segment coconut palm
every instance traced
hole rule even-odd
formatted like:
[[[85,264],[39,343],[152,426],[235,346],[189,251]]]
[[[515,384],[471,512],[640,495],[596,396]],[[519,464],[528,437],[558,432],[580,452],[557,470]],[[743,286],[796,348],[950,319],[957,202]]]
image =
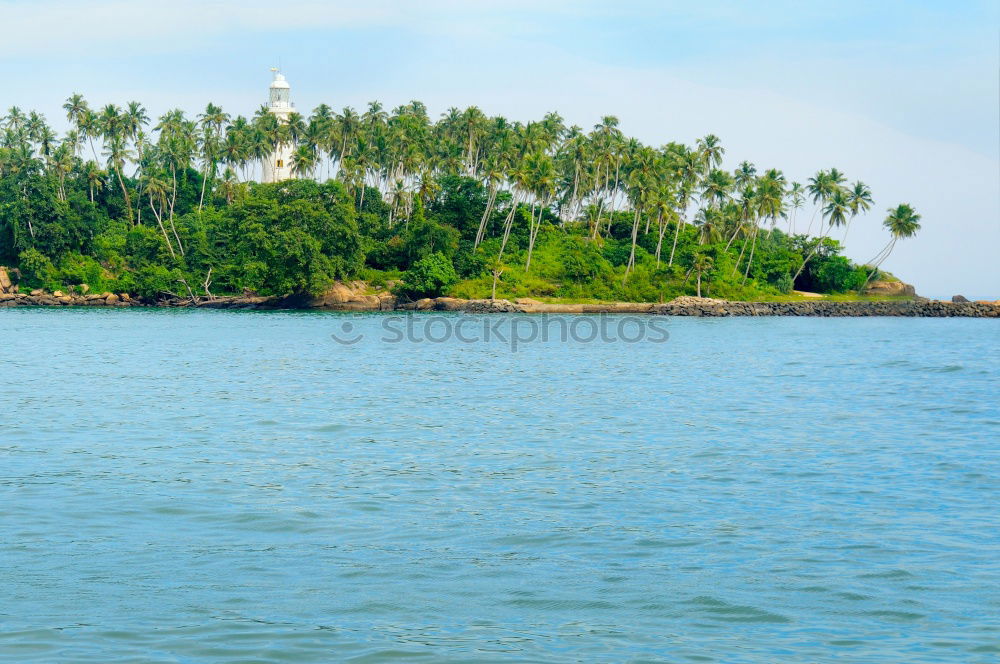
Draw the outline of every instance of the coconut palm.
[[[850,228],[850,222],[859,214],[867,212],[874,204],[870,188],[863,181],[856,181],[852,185],[847,194],[850,211],[850,215],[845,230],[844,236],[842,241],[846,242],[846,238]]]
[[[533,194],[535,199],[532,203],[529,231],[529,242],[525,268],[525,272],[529,272],[531,259],[536,239],[540,229],[544,211],[548,206],[555,191],[556,177],[554,162],[551,156],[542,152],[537,152],[526,159],[525,168],[527,176],[525,180],[525,188]],[[538,213],[536,221],[534,213],[536,201],[538,205]]]
[[[792,182],[786,194],[786,202],[791,211],[789,218],[788,234],[793,236],[795,229],[795,219],[797,210],[802,208],[805,202],[804,189],[800,183],[796,182]]]
[[[713,267],[714,262],[712,258],[700,252],[696,257],[692,265],[692,269],[696,274],[696,282],[697,286],[696,293],[698,297],[702,297],[701,284],[703,275]]]
[[[300,145],[293,153],[291,158],[292,172],[295,175],[303,178],[310,177],[318,162],[316,151],[307,145]]]
[[[859,292],[863,292],[872,278],[878,271],[879,266],[889,257],[898,240],[913,237],[921,227],[919,223],[921,216],[908,204],[904,203],[889,209],[889,214],[882,224],[891,233],[891,239],[887,244],[872,260],[867,263],[872,269]]]
[[[223,129],[229,122],[230,118],[228,114],[224,113],[222,108],[212,103],[208,103],[203,113],[198,116],[198,120],[201,130],[201,138],[200,142],[202,165],[202,184],[200,193],[198,211],[202,211],[208,179],[215,177],[219,159],[222,155],[223,146],[222,141]]]
[[[113,104],[109,104],[102,109],[98,122],[100,133],[105,145],[104,153],[107,158],[107,162],[116,174],[123,197],[129,223],[134,223],[130,194],[123,178],[122,172],[125,162],[133,156],[128,145],[128,136],[121,110]]]

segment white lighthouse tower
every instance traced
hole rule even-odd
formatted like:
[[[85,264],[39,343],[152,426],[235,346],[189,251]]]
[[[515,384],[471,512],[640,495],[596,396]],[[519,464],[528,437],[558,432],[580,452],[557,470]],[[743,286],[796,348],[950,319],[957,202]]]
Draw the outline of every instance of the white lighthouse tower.
[[[278,69],[272,69],[274,77],[269,89],[269,96],[268,111],[274,115],[280,124],[287,123],[289,116],[294,110],[294,106],[290,101],[290,85]],[[262,182],[271,183],[289,179],[293,177],[291,160],[292,156],[292,145],[288,143],[280,143],[275,150],[263,164]]]

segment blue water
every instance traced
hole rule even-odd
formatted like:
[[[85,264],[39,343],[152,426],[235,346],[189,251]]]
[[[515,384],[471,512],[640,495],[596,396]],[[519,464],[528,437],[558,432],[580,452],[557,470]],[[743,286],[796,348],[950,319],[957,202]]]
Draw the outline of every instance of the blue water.
[[[385,315],[182,311],[0,310],[0,660],[15,662],[997,662],[1000,652],[1000,321],[960,319],[664,319],[669,343],[525,343],[514,352],[502,342],[385,343]],[[350,346],[331,341],[347,327],[364,338]]]

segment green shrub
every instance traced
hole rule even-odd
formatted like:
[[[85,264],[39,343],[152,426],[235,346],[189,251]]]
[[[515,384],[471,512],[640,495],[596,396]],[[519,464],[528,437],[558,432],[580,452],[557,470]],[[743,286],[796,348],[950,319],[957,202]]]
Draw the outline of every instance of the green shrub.
[[[440,252],[435,252],[419,260],[408,270],[403,275],[402,280],[396,290],[399,295],[411,298],[435,297],[439,296],[448,288],[458,282],[458,276],[450,259]]]
[[[791,275],[785,273],[777,277],[774,282],[775,287],[781,294],[788,294],[792,292],[794,285]]]
[[[26,284],[32,288],[43,287],[53,291],[57,285],[56,280],[56,270],[49,258],[34,248],[27,248],[19,254],[19,267]]]

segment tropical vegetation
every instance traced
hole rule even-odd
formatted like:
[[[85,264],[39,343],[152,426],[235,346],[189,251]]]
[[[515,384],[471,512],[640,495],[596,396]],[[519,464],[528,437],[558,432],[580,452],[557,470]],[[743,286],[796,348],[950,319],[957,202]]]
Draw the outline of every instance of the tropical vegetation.
[[[358,278],[395,286],[402,297],[448,294],[470,297],[537,296],[655,301],[686,293],[747,300],[800,290],[835,294],[863,289],[899,241],[919,230],[919,215],[906,203],[892,208],[885,224],[891,235],[887,245],[867,266],[855,265],[840,253],[852,222],[875,205],[869,187],[834,168],[821,169],[804,184],[789,181],[781,170],[742,161],[733,171],[722,168],[725,149],[713,134],[690,145],[672,142],[655,148],[623,135],[614,116],[605,116],[589,130],[567,125],[556,112],[527,124],[485,115],[479,108],[451,109],[434,121],[423,104],[414,101],[390,111],[373,101],[363,113],[321,105],[308,116],[294,113],[283,123],[262,106],[253,117],[232,116],[212,103],[193,118],[176,108],[153,120],[139,102],[93,107],[77,93],[64,104],[69,129],[60,137],[40,114],[12,107],[0,119],[0,258],[25,286],[64,290],[82,286],[149,297],[255,292],[273,295],[322,293],[334,280]],[[290,148],[295,179],[273,184],[255,183],[256,174],[279,145]]]

